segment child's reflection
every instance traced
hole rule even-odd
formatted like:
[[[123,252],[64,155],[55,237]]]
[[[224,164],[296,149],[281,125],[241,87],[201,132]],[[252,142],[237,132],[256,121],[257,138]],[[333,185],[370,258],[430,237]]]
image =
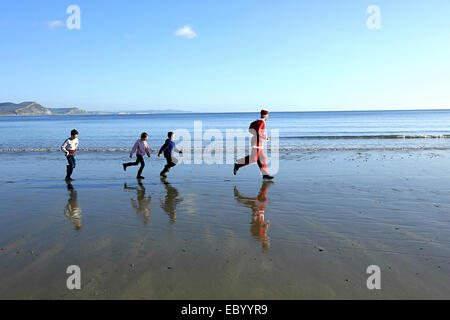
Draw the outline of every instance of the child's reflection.
[[[179,193],[177,189],[170,184],[164,177],[161,177],[161,182],[163,182],[165,186],[166,191],[166,195],[164,201],[160,197],[161,207],[168,215],[171,223],[175,223],[176,221],[176,208],[177,204],[183,201],[183,198],[179,199],[178,197]]]
[[[76,230],[80,230],[82,226],[81,213],[81,209],[78,204],[78,201],[77,192],[73,186],[70,182],[71,181],[66,181],[67,185],[67,190],[70,192],[68,201],[65,208],[64,212],[65,216],[69,218],[74,226],[75,231]]]
[[[148,223],[150,218],[151,204],[151,197],[150,195],[146,197],[145,194],[146,194],[146,190],[142,182],[138,182],[139,186],[140,187],[129,187],[125,182],[124,186],[124,190],[135,190],[137,194],[137,199],[135,199],[131,198],[131,204],[133,208],[138,216],[142,217],[144,225]]]
[[[237,201],[241,204],[246,207],[251,208],[252,212],[252,218],[250,230],[252,236],[261,241],[263,250],[266,253],[269,249],[270,245],[269,238],[267,234],[268,229],[271,221],[265,221],[264,218],[267,196],[268,186],[274,182],[270,181],[264,181],[261,186],[260,190],[257,197],[250,197],[244,196],[238,192],[236,185],[234,188],[234,195]]]

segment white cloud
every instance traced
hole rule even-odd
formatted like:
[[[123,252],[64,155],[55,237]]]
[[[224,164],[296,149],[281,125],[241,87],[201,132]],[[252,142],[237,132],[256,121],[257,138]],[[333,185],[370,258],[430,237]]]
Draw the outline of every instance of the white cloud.
[[[51,28],[63,27],[64,25],[64,23],[63,22],[59,20],[54,20],[56,21],[52,21],[46,22],[46,25]]]
[[[175,31],[175,35],[181,37],[185,37],[189,39],[193,39],[193,38],[197,37],[197,35],[195,31],[188,25],[186,25],[180,28]]]

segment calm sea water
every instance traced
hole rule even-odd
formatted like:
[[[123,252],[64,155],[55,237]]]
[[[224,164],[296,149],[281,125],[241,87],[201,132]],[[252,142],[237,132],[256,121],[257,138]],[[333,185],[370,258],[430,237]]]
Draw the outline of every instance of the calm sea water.
[[[344,112],[272,112],[267,125],[267,130],[270,135],[272,129],[279,130],[279,145],[282,150],[317,150],[340,149],[344,150],[411,149],[450,149],[450,110],[431,110],[429,111],[366,111]],[[65,138],[67,138],[71,129],[76,128],[80,133],[80,148],[89,151],[122,151],[129,148],[144,130],[150,134],[149,143],[152,149],[156,149],[164,142],[167,132],[182,129],[189,130],[193,136],[194,121],[201,121],[203,130],[218,129],[225,135],[226,129],[240,129],[247,130],[249,123],[257,118],[258,113],[190,113],[188,114],[176,114],[88,116],[4,117],[0,117],[0,151],[18,152],[23,151],[48,151],[57,150]]]

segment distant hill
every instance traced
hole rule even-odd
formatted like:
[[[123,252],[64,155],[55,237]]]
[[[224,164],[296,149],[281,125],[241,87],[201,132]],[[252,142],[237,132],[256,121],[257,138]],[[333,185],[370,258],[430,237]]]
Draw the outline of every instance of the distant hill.
[[[0,116],[30,116],[73,115],[122,115],[145,114],[172,113],[187,113],[190,111],[170,110],[160,110],[138,111],[113,112],[93,111],[87,111],[77,108],[47,108],[35,102],[24,102],[17,104],[9,102],[0,103]]]
[[[52,113],[52,115],[77,115],[88,114],[90,113],[86,111],[78,108],[49,108],[49,109]]]
[[[10,102],[6,102],[4,103],[0,103],[0,116],[32,116],[55,115],[76,115],[89,114],[88,112],[77,108],[47,108],[35,102],[23,102],[19,104],[15,104]]]

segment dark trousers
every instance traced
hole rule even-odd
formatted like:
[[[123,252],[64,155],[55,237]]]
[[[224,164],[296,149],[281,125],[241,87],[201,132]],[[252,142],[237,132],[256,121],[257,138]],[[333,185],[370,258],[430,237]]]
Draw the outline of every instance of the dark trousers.
[[[137,177],[141,176],[141,174],[145,166],[145,164],[144,159],[142,155],[136,155],[136,161],[134,162],[124,163],[125,167],[132,166],[137,166],[139,164],[141,165],[138,171],[137,176]]]
[[[74,168],[76,167],[76,161],[74,155],[71,155],[71,154],[66,157],[68,162],[67,169],[67,171],[66,178],[70,178]]]
[[[264,150],[265,149],[259,148],[252,148],[251,152],[252,153],[244,158],[237,160],[237,166],[240,168],[255,162],[257,162],[258,165],[263,175],[268,175],[268,172],[266,162],[267,162],[266,157]]]
[[[165,154],[164,156],[166,160],[167,163],[164,168],[161,174],[165,174],[170,171],[170,167],[171,168],[177,165],[176,164],[173,160],[171,155],[167,155]]]

